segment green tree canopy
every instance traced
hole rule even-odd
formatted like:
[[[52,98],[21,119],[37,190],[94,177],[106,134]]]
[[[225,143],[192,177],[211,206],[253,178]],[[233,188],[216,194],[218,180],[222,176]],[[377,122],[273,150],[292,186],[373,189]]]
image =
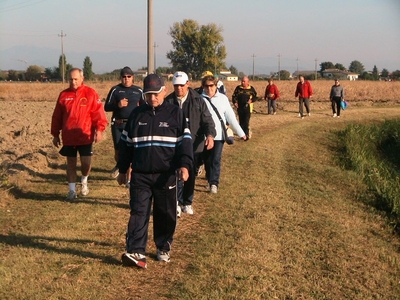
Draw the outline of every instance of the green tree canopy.
[[[233,74],[238,75],[238,69],[232,65],[229,67],[230,72]]]
[[[83,72],[85,80],[93,80],[94,76],[94,72],[92,70],[92,63],[89,56],[86,56],[83,63]]]
[[[356,60],[355,60],[351,62],[349,68],[347,69],[351,72],[359,74],[363,74],[365,70],[364,67],[364,65],[360,62]]]
[[[181,23],[175,22],[170,29],[169,34],[172,38],[172,42],[173,49],[167,53],[167,58],[171,60],[171,64],[175,70],[180,70],[192,75],[193,78],[200,78],[202,73],[207,70],[215,72],[225,67],[224,59],[225,59],[227,55],[225,46],[223,45],[222,28],[213,23],[201,26],[195,21],[190,19],[186,19]]]
[[[281,80],[289,80],[291,77],[291,73],[289,71],[285,70],[280,70],[280,72],[276,73],[276,78],[280,79]]]
[[[389,76],[389,71],[385,68],[383,68],[381,72],[381,76],[384,78],[388,78]]]
[[[374,80],[379,80],[379,72],[377,67],[375,66],[377,65],[374,65],[372,73],[373,79]]]
[[[345,71],[346,69],[346,67],[343,67],[345,66],[339,63],[336,63],[334,66],[335,70],[336,69]]]
[[[335,65],[331,62],[321,62],[320,65],[320,70],[321,72],[327,69],[335,69]]]
[[[25,75],[26,80],[32,81],[41,80],[42,76],[44,73],[44,68],[41,67],[36,65],[32,65],[27,68]]]
[[[18,80],[18,72],[15,70],[9,70],[8,73],[7,80],[16,81]]]

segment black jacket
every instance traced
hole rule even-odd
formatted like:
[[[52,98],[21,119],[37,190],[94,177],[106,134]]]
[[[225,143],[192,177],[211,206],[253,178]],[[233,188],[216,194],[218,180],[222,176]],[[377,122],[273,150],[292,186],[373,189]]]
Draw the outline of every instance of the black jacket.
[[[186,167],[189,171],[193,164],[193,153],[191,137],[185,118],[181,109],[164,101],[161,105],[155,108],[145,104],[135,108],[132,112],[122,133],[119,145],[119,153],[118,166],[120,173],[126,173],[131,163],[133,172],[150,174],[154,173],[173,172],[179,168]]]
[[[123,84],[119,84],[111,88],[106,99],[104,106],[105,111],[110,112],[108,111],[113,111],[112,118],[119,119],[128,119],[130,114],[135,107],[144,103],[144,100],[141,88],[137,86],[133,85],[129,87],[125,87]],[[121,108],[117,107],[120,100],[124,99],[124,98],[128,99],[128,106]]]
[[[204,149],[204,145],[205,137],[210,136],[215,137],[216,135],[215,123],[214,122],[211,114],[204,99],[193,89],[189,88],[188,96],[184,104],[183,110],[191,133],[192,134],[193,150],[194,153],[201,153]],[[175,93],[171,93],[166,97],[165,101],[166,101],[177,106],[179,106]]]

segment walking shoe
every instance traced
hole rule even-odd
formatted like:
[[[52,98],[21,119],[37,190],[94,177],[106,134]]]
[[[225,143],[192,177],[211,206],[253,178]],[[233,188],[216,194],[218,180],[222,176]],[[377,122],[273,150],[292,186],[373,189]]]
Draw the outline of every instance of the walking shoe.
[[[70,190],[66,198],[66,200],[70,201],[76,199],[77,197],[77,195],[75,191],[71,190]]]
[[[185,213],[190,214],[188,215],[193,215],[194,213],[192,206],[193,205],[184,205],[182,209],[182,212]]]
[[[218,187],[215,185],[211,185],[210,192],[216,194],[218,191]]]
[[[145,255],[138,253],[129,253],[127,252],[122,255],[121,259],[124,266],[135,266],[146,269],[147,268],[146,257]]]
[[[276,112],[274,112],[273,115],[276,115]]]
[[[84,196],[88,195],[89,193],[89,189],[87,183],[82,183],[81,191],[81,195]]]
[[[334,118],[338,116],[337,115],[335,112],[333,115]]]
[[[199,167],[197,171],[197,176],[199,176],[203,173],[204,167],[204,165],[203,165],[199,166]]]
[[[126,188],[129,189],[130,189],[130,181],[127,181],[127,183],[125,185]]]
[[[298,117],[302,117],[300,112],[298,115]]]
[[[111,175],[112,178],[117,178],[119,174],[119,170],[117,166],[115,166],[111,171],[110,175]]]
[[[308,116],[311,116],[311,113],[308,113]]]
[[[170,255],[168,251],[157,250],[157,258],[159,261],[170,262]]]
[[[177,204],[177,217],[180,218],[181,216],[181,214],[182,210],[180,204],[179,206],[179,201]]]

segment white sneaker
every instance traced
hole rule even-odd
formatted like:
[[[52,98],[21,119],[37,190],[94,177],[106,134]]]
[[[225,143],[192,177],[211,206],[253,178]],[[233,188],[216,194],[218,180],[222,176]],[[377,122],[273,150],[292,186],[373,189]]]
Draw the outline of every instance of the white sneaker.
[[[308,116],[311,116],[311,113],[308,113]]]
[[[89,194],[89,190],[88,185],[87,183],[82,183],[81,191],[81,195],[84,196],[88,195]]]
[[[71,201],[69,200],[73,200],[77,198],[77,195],[75,191],[71,190],[70,190],[66,198],[66,200]]]
[[[299,112],[298,117],[301,117],[301,114]]]
[[[115,166],[111,171],[110,175],[111,175],[112,178],[117,178],[119,174],[119,170],[117,166]]]
[[[180,218],[181,216],[182,210],[180,204],[179,206],[179,201],[177,204],[177,217]]]
[[[146,269],[147,268],[146,257],[145,255],[138,253],[124,253],[122,256],[122,264],[125,266],[135,266]]]
[[[168,251],[157,250],[157,259],[160,261],[166,262],[170,262],[170,255]]]
[[[218,191],[218,187],[215,185],[211,185],[210,192],[216,194]]]
[[[182,212],[185,213],[186,213],[190,215],[193,215],[194,213],[192,206],[193,205],[185,205],[184,207],[183,205]]]
[[[337,115],[335,112],[333,115],[334,118],[338,116]]]

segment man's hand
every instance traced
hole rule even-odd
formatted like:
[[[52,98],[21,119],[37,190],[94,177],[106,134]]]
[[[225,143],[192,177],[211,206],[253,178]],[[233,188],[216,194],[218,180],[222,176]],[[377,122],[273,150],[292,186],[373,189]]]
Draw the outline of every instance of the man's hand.
[[[208,150],[209,150],[213,148],[214,146],[214,138],[211,136],[207,136],[205,143],[207,151]]]
[[[127,181],[127,177],[125,173],[119,173],[118,178],[117,176],[117,181],[119,185],[127,184],[126,183]]]
[[[61,144],[59,136],[55,137],[53,137],[53,141],[52,142],[54,146],[58,148]]]
[[[96,131],[94,137],[94,142],[96,143],[100,142],[103,138],[102,132],[100,131]]]
[[[178,179],[180,180],[187,181],[189,177],[189,173],[187,168],[183,167],[181,167],[178,172]]]
[[[238,103],[234,103],[234,105],[237,109],[238,107]]]
[[[123,99],[119,101],[118,106],[120,108],[128,106],[128,100],[127,98],[123,98]]]

